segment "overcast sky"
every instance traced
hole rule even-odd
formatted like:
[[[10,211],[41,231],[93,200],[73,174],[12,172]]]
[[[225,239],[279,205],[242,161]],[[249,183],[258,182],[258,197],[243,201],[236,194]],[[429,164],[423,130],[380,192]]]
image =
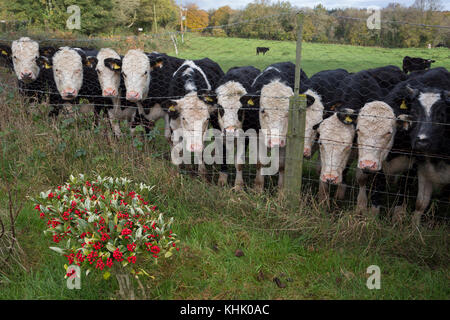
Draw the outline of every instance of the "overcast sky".
[[[384,7],[393,2],[399,3],[405,6],[411,6],[414,2],[414,0],[325,0],[321,1],[311,0],[290,0],[290,3],[295,6],[302,7],[306,6],[311,8],[320,3],[327,8],[342,8],[346,7],[365,8],[372,6]],[[183,0],[183,4],[190,3],[195,3],[202,9],[218,8],[227,5],[234,9],[242,9],[249,3],[254,1],[250,0]],[[446,0],[442,0],[445,9],[450,11],[450,1]],[[179,4],[181,0],[174,0]]]

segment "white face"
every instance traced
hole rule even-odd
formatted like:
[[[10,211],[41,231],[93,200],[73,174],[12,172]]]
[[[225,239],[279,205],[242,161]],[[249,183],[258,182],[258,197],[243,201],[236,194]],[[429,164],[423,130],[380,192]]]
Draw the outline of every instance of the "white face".
[[[37,79],[40,69],[36,62],[36,58],[40,57],[39,56],[39,44],[27,37],[23,37],[18,40],[13,41],[11,48],[14,70],[18,79],[25,82],[31,82]]]
[[[277,146],[284,147],[286,144],[286,137],[288,126],[289,99],[293,94],[293,90],[289,87],[277,80],[264,86],[261,91],[260,104],[260,122],[262,131],[264,134],[264,143],[270,148]]]
[[[218,104],[222,106],[224,112],[222,116],[219,114],[218,120],[220,127],[222,131],[224,130],[228,133],[233,133],[237,129],[242,129],[242,123],[239,119],[238,112],[242,105],[239,99],[248,92],[245,89],[239,82],[229,81],[216,89]]]
[[[71,100],[77,96],[81,88],[83,81],[83,65],[81,57],[77,51],[68,47],[64,47],[59,49],[53,57],[53,69],[54,79],[58,90],[62,98],[66,100]]]
[[[321,164],[321,172],[320,179],[324,182],[338,184],[342,182],[343,177],[342,173],[346,166],[350,155],[355,132],[354,126],[350,124],[348,125],[341,122],[338,118],[336,114],[324,120],[317,130],[320,135],[319,139]]]
[[[148,93],[150,81],[150,63],[149,58],[145,55],[143,51],[134,49],[127,52],[123,59],[122,66],[122,73],[124,78],[124,82],[127,90],[126,95],[127,100],[134,102],[140,101],[146,98]]]
[[[316,130],[313,129],[314,126],[322,121],[324,108],[319,95],[309,89],[304,93],[315,98],[314,102],[311,106],[306,109],[305,134],[304,147],[304,157],[311,157],[312,148],[315,142],[317,134]]]
[[[203,149],[203,138],[208,126],[210,113],[209,106],[200,99],[198,97],[196,92],[191,92],[181,99],[177,100],[177,110],[179,110],[179,117],[178,119],[180,127],[182,130],[183,139],[186,143],[187,150],[191,152],[201,152]]]
[[[357,137],[359,158],[358,159],[358,168],[373,171],[380,171],[383,163],[392,147],[396,130],[396,120],[395,115],[391,107],[383,102],[375,101],[366,104],[360,111],[357,122]]]
[[[119,54],[113,50],[108,48],[102,48],[97,55],[97,63],[96,70],[102,91],[102,95],[106,97],[115,97],[119,95],[120,79],[120,70],[114,71],[107,67],[104,62],[105,59],[110,58],[121,60]]]

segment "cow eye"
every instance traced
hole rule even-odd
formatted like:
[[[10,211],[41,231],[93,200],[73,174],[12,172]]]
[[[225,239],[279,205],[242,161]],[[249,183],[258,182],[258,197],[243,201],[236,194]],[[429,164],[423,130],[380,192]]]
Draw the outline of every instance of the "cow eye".
[[[98,74],[101,74],[101,70],[97,70],[99,69],[96,70]]]
[[[13,59],[17,59],[17,58],[14,54]]]
[[[261,109],[261,113],[265,113],[265,110],[263,109]]]
[[[146,71],[145,70],[144,75],[147,75],[148,71]]]

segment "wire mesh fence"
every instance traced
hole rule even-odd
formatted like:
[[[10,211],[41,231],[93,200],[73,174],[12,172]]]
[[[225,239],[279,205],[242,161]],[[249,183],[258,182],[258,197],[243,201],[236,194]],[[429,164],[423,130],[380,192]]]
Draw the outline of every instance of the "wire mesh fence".
[[[405,47],[408,43],[395,37],[397,31],[404,27],[411,33],[436,33],[436,43],[450,36],[450,26],[381,20],[381,28],[370,29],[366,16],[319,15],[315,12],[306,12],[302,21],[301,74],[296,74],[296,35],[299,28],[297,13],[287,12],[254,19],[241,18],[229,24],[185,32],[170,32],[123,37],[95,38],[62,38],[28,34],[26,30],[4,30],[0,40],[2,57],[1,94],[22,95],[24,102],[21,108],[50,116],[59,128],[71,126],[73,115],[85,111],[94,113],[84,117],[85,129],[110,142],[112,153],[116,139],[129,140],[137,154],[144,152],[173,163],[176,156],[185,158],[179,169],[186,174],[206,176],[210,181],[240,189],[246,187],[276,191],[287,185],[289,179],[302,179],[304,192],[311,191],[325,204],[332,198],[339,208],[383,208],[389,215],[394,208],[407,205],[411,211],[423,213],[429,206],[446,220],[450,205],[448,187],[450,183],[449,120],[450,61],[447,48],[385,48],[394,46]],[[305,116],[305,132],[292,139],[288,130],[289,114],[293,107]],[[304,157],[302,176],[285,175],[285,165]],[[303,106],[289,103],[295,91],[296,75]],[[287,143],[300,143],[305,146],[299,154],[286,151]],[[276,160],[278,170],[268,175],[263,174],[266,169]],[[361,31],[351,37],[346,33],[356,29]],[[207,153],[212,161],[203,161]],[[300,197],[300,190],[290,190]],[[431,199],[433,186],[438,188]]]

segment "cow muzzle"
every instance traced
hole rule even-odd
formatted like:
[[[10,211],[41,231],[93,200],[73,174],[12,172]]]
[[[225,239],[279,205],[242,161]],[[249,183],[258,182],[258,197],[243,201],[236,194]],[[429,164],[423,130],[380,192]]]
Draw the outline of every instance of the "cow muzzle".
[[[338,184],[339,182],[339,177],[337,175],[329,174],[325,174],[321,175],[321,180],[324,182],[334,184]]]
[[[64,100],[70,100],[74,99],[77,95],[77,90],[72,88],[64,89],[61,95]]]
[[[128,91],[126,95],[126,99],[129,101],[133,102],[137,102],[137,101],[141,100],[141,97],[139,93],[135,91]]]
[[[24,82],[30,82],[34,80],[33,77],[33,76],[32,72],[28,71],[24,71],[20,73],[20,78],[21,78],[20,80]]]
[[[311,158],[311,148],[304,148],[304,158],[308,159]]]
[[[424,139],[420,139],[416,140],[415,144],[414,145],[414,149],[418,150],[419,151],[427,151],[431,146],[431,140],[428,138],[422,138]]]
[[[370,160],[361,160],[360,162],[359,160],[358,167],[361,169],[366,172],[374,172],[379,170],[380,169],[378,163],[374,161]]]
[[[286,143],[285,139],[275,138],[269,138],[268,141],[268,147],[271,148],[278,146],[281,147],[285,147]]]
[[[193,143],[189,144],[189,146],[188,151],[196,153],[198,152],[202,152],[203,148],[204,147],[200,144],[194,143]]]
[[[111,88],[107,88],[103,90],[103,96],[106,97],[113,97],[117,96],[117,91],[115,89]]]

